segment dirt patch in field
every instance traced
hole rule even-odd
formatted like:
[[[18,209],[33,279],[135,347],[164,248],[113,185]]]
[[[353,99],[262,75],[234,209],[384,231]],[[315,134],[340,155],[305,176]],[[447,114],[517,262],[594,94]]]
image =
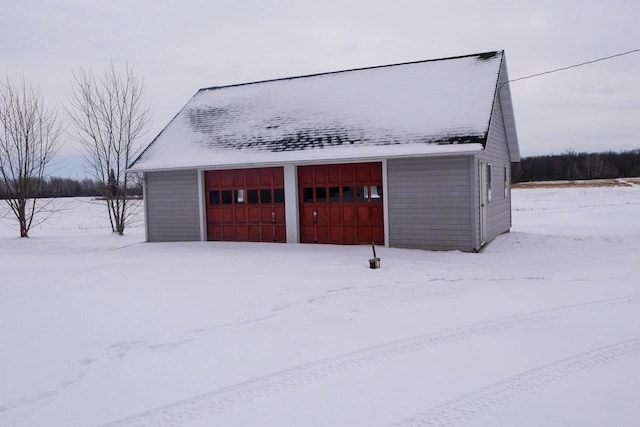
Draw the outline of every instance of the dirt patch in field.
[[[591,188],[598,187],[631,187],[636,185],[640,185],[640,178],[617,178],[615,179],[578,180],[566,181],[551,181],[529,182],[514,183],[511,188],[571,188],[575,187],[582,188],[587,187]]]

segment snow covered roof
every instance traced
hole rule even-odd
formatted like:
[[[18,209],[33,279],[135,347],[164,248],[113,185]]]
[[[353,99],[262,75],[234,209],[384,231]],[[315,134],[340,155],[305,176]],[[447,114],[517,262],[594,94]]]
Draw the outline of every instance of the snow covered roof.
[[[503,58],[502,50],[465,56],[349,70],[203,89],[199,90],[129,168],[133,171],[156,170],[193,167],[206,167],[384,157],[461,152],[481,152],[486,139]]]

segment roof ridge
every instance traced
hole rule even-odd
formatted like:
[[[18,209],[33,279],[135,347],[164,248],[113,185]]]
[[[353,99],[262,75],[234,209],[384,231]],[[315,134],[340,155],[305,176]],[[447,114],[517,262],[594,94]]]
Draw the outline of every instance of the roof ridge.
[[[496,50],[478,53],[431,59],[423,60],[411,61],[382,65],[364,67],[341,70],[286,77],[277,78],[241,83],[227,85],[206,87],[198,90],[197,93],[205,91],[245,86],[264,83],[299,79],[313,77],[338,74],[356,71],[360,71],[400,66],[425,63],[460,59],[474,57],[478,57],[478,59],[484,60],[492,58],[500,53],[503,54],[505,50]]]

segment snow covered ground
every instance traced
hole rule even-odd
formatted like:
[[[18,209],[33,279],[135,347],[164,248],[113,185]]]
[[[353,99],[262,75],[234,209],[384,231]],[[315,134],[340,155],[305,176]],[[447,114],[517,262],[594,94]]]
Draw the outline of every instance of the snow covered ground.
[[[513,229],[478,254],[378,248],[382,269],[369,270],[370,248],[281,244],[197,243],[145,244],[142,225],[128,229],[125,237],[110,235],[101,205],[86,199],[55,200],[62,210],[48,223],[33,230],[29,239],[19,239],[9,220],[0,220],[0,426],[438,426],[636,426],[640,415],[640,185],[630,187],[517,189],[513,191]]]

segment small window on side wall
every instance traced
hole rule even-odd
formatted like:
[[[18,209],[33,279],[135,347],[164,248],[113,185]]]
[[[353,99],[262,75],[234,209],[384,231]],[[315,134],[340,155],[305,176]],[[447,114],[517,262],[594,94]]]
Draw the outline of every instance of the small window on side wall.
[[[487,164],[487,178],[486,176],[487,182],[487,201],[490,202],[492,201],[492,166],[491,164]]]
[[[508,166],[504,166],[504,198],[508,198],[509,196],[509,186],[510,184],[509,179]]]

